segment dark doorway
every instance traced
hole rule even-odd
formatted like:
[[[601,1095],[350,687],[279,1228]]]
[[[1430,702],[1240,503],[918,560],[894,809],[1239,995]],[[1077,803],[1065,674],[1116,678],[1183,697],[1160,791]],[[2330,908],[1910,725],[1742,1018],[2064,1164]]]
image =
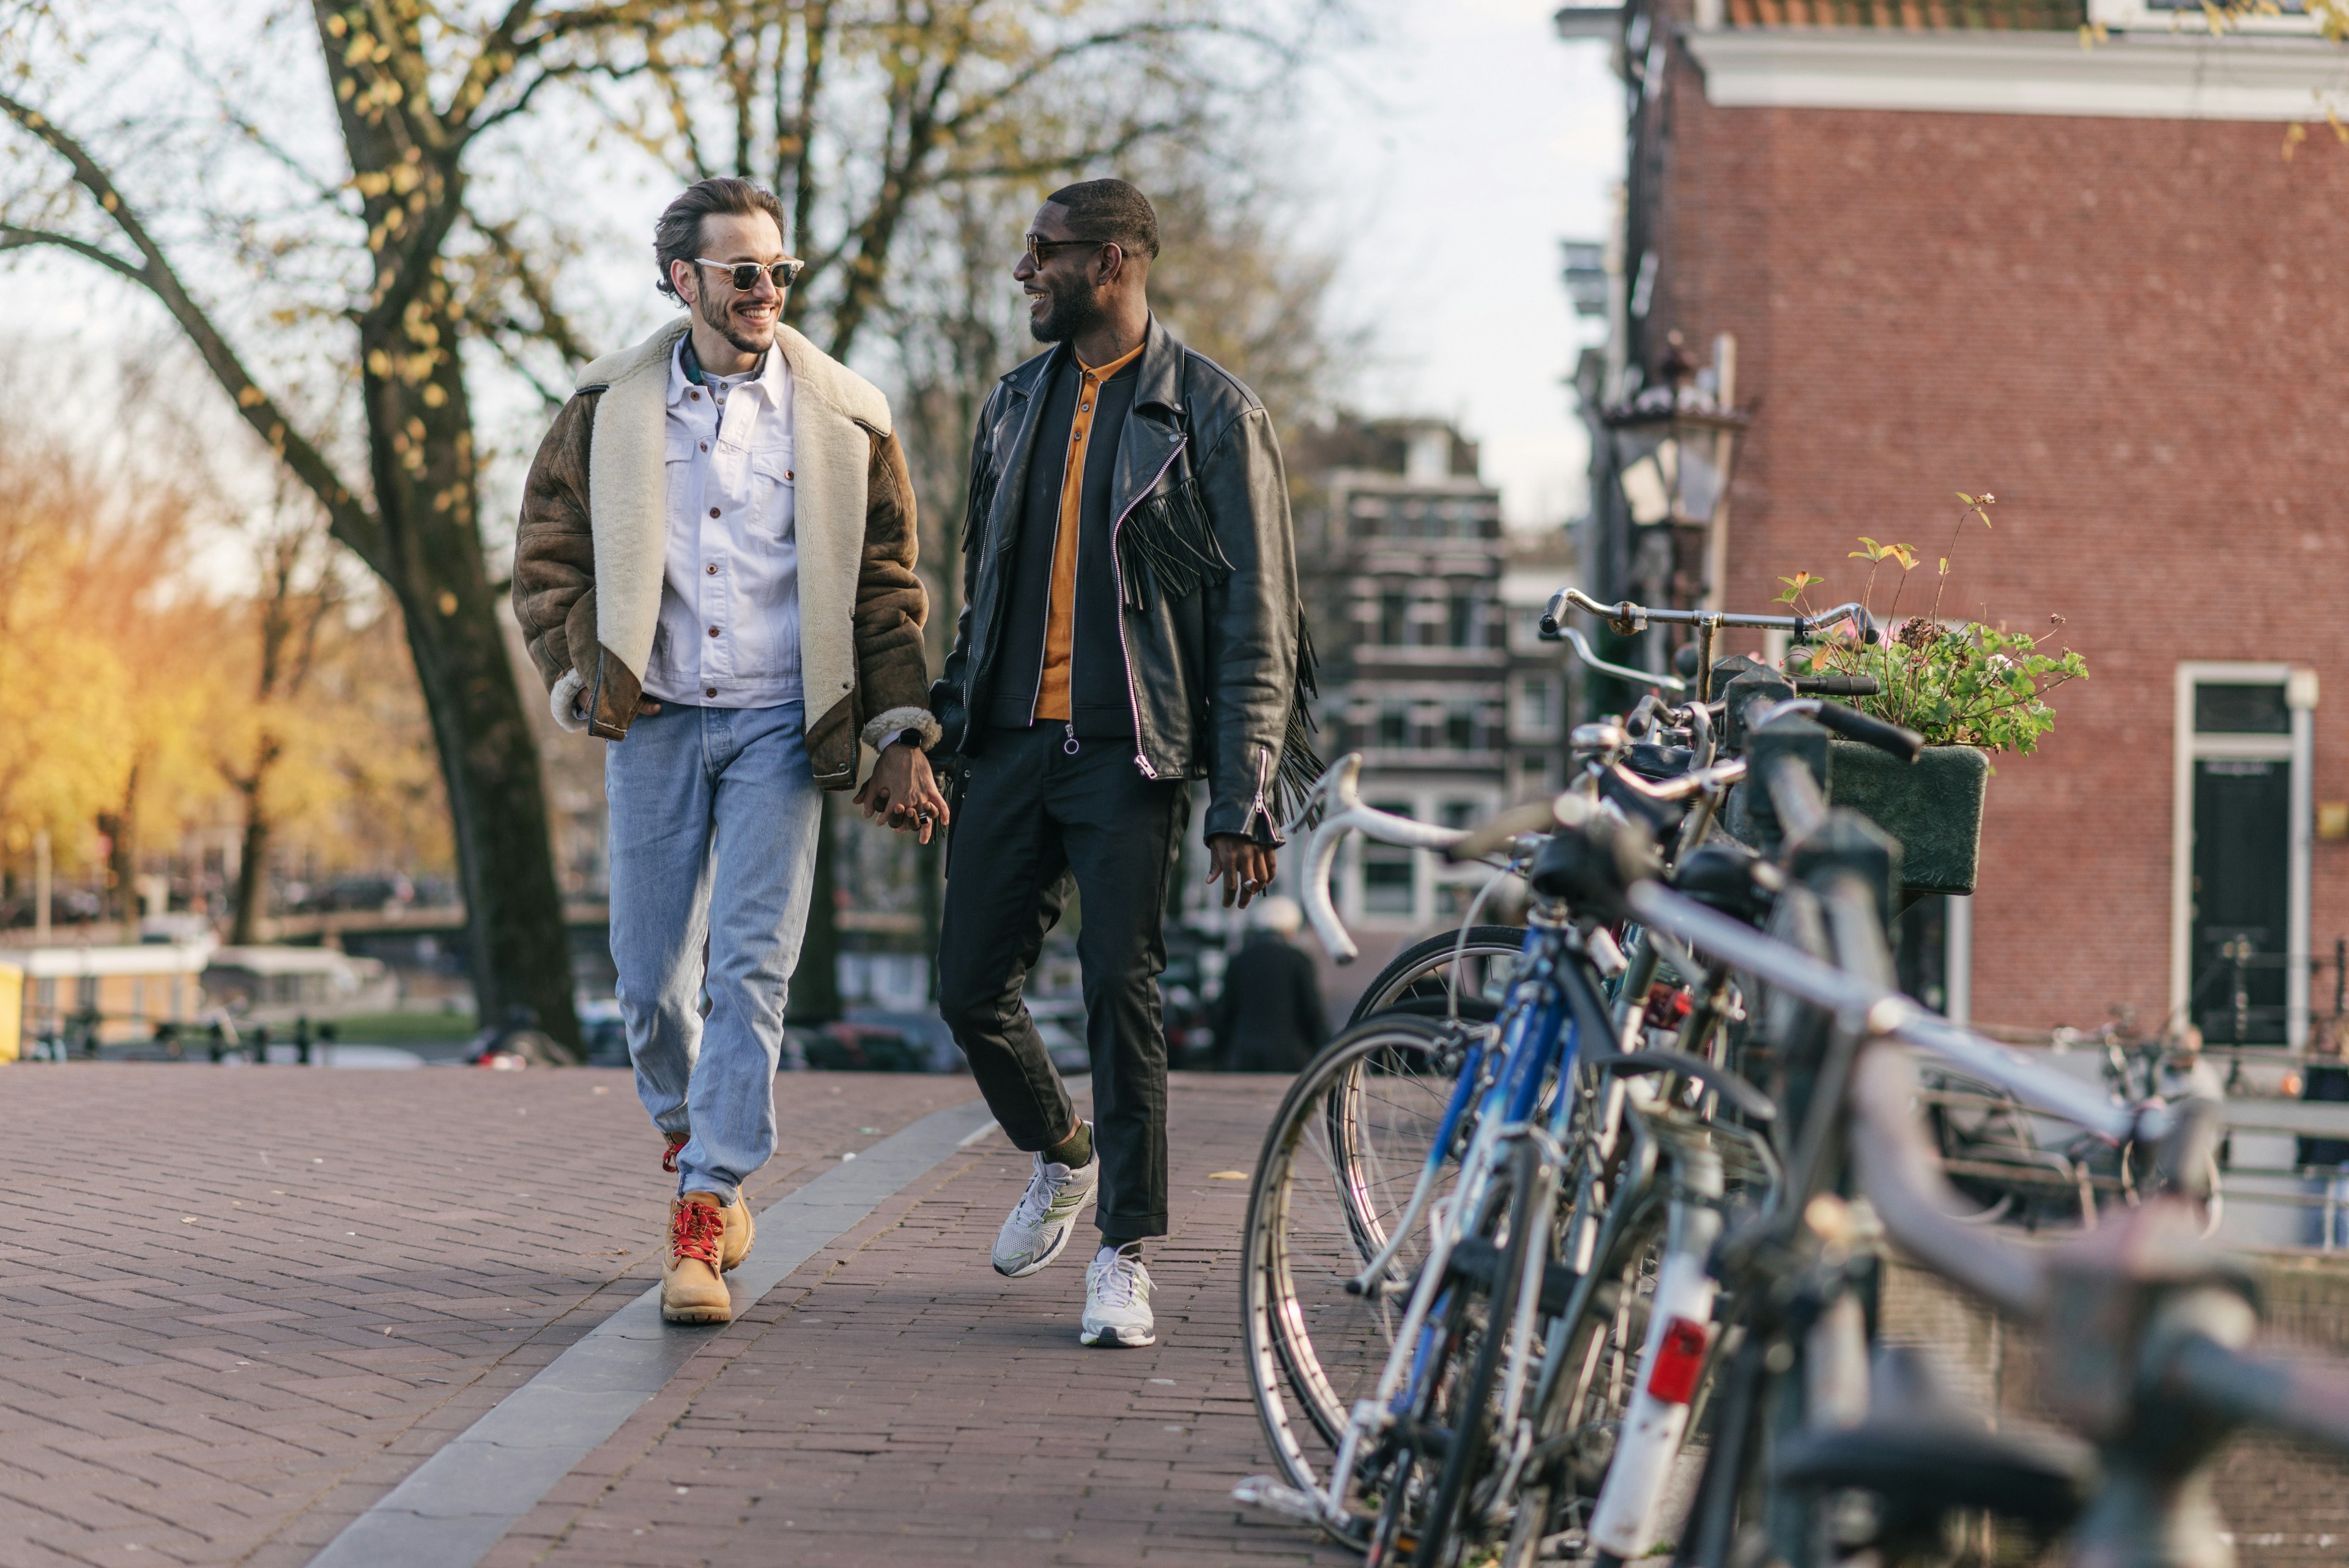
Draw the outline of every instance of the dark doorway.
[[[2291,763],[2284,760],[2204,759],[2194,764],[2190,1012],[2209,1044],[2281,1043],[2287,1035],[2286,978],[2289,927]]]

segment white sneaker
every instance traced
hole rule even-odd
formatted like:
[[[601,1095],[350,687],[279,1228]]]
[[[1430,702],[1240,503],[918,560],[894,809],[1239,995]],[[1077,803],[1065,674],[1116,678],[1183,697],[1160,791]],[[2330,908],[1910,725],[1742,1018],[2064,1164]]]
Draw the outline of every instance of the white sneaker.
[[[1147,1301],[1154,1285],[1140,1257],[1129,1257],[1112,1247],[1103,1246],[1089,1267],[1087,1276],[1087,1303],[1081,1322],[1081,1343],[1086,1346],[1142,1347],[1155,1344],[1154,1321]]]
[[[1033,1155],[1034,1171],[1021,1199],[1001,1228],[990,1256],[996,1272],[1008,1277],[1023,1278],[1040,1271],[1059,1256],[1067,1244],[1083,1206],[1093,1197],[1099,1178],[1098,1152],[1082,1168],[1046,1161],[1040,1153]]]

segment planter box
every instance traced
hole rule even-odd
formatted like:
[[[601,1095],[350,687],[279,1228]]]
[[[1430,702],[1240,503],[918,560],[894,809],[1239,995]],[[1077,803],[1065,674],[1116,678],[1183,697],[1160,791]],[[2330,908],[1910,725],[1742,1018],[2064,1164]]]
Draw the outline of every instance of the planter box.
[[[1902,844],[1902,882],[1909,892],[1969,895],[1974,892],[1989,759],[1984,751],[1966,746],[1929,746],[1913,765],[1864,744],[1834,738],[1828,742],[1827,796],[1831,805],[1853,809],[1870,818]]]

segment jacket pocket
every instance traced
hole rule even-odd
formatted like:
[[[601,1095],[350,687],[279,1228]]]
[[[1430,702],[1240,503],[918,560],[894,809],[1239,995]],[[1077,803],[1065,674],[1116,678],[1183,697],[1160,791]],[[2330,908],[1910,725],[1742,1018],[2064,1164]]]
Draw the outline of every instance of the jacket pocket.
[[[762,540],[780,541],[792,537],[795,520],[795,472],[793,449],[788,441],[780,446],[754,452],[750,458],[753,529]]]

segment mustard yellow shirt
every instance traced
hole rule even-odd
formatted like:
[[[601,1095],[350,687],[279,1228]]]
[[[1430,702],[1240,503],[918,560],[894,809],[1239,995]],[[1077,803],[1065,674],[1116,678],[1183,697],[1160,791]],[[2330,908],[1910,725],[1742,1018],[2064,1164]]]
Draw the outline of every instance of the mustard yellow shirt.
[[[1046,616],[1044,656],[1033,716],[1036,720],[1068,722],[1071,719],[1070,687],[1084,460],[1100,386],[1138,358],[1145,345],[1140,345],[1105,366],[1094,368],[1077,360],[1081,379],[1064,463]]]

